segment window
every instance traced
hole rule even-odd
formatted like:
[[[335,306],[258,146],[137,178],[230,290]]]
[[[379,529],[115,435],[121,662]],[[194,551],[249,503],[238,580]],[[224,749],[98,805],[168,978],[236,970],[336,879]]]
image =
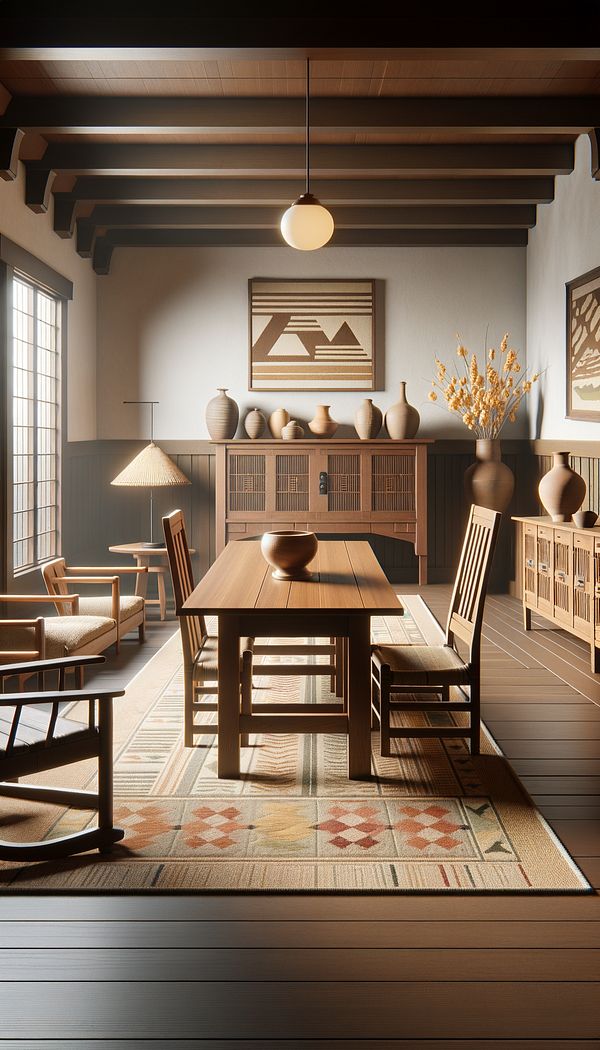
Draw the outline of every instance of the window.
[[[12,434],[13,466],[12,474],[13,554],[13,571],[22,571],[56,555],[58,547],[59,507],[59,484],[61,340],[61,300],[26,277],[15,272],[13,279],[12,350]]]

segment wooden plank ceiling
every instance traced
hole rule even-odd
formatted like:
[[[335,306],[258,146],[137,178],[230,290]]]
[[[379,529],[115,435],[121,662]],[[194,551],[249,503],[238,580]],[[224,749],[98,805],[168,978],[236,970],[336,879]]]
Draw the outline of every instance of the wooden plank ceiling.
[[[0,175],[14,179],[19,157],[26,166],[26,204],[37,213],[52,208],[57,235],[75,238],[77,252],[92,259],[96,273],[108,273],[112,253],[118,246],[211,245],[282,245],[278,222],[283,210],[303,191],[305,59],[296,51],[228,53],[223,49],[161,48],[132,49],[3,47],[0,53]],[[336,226],[332,245],[525,245],[539,204],[553,200],[555,175],[572,171],[576,136],[589,132],[594,149],[591,176],[598,177],[598,127],[600,123],[600,55],[596,49],[531,48],[527,50],[466,48],[344,51],[315,49],[311,64],[311,188],[332,211]]]

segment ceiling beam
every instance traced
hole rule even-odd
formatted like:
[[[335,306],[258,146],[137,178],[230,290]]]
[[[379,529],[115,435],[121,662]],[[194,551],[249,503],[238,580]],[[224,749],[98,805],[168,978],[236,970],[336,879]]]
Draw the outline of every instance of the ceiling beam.
[[[304,169],[304,150],[302,146],[274,145],[243,145],[50,143],[41,159],[26,161],[29,171],[51,171],[78,174],[133,175],[144,176],[165,174],[183,176],[201,173],[207,176],[224,177],[233,176],[262,177],[285,176],[300,178]],[[567,174],[573,170],[574,148],[572,144],[511,144],[474,145],[315,145],[312,150],[312,172],[315,177],[376,176],[517,176]]]
[[[11,181],[16,178],[18,170],[18,162],[20,145],[24,135],[23,129],[7,127],[0,130],[0,178],[6,181]]]
[[[186,133],[289,133],[293,130],[303,131],[305,121],[303,98],[238,98],[73,97],[59,96],[13,97],[0,121],[0,127],[18,127],[41,134],[92,134],[96,135]],[[311,100],[311,129],[330,133],[343,130],[361,132],[449,132],[498,133],[510,135],[548,133],[579,135],[600,123],[600,97],[587,97],[542,97],[508,98],[498,97],[332,98],[316,97]]]
[[[335,229],[412,229],[423,228],[446,229],[532,228],[535,224],[536,210],[534,205],[457,207],[433,206],[334,208]],[[97,206],[88,218],[77,220],[77,228],[106,227],[165,229],[185,228],[192,229],[278,229],[282,212],[281,207],[173,206]]]
[[[251,203],[285,206],[304,190],[303,179],[245,179],[138,177],[78,177],[70,193],[55,193],[55,210],[59,202],[111,202],[117,204],[220,204],[241,205]],[[432,180],[397,179],[312,180],[312,192],[332,205],[343,204],[354,205],[414,203],[419,204],[467,204],[471,203],[510,204],[549,203],[554,199],[554,181],[552,177],[532,177]]]
[[[96,273],[108,273],[113,248],[121,246],[132,247],[281,247],[288,250],[278,230],[146,230],[124,229],[111,231],[96,237],[93,247],[93,265]],[[344,246],[523,246],[527,245],[527,231],[518,229],[458,230],[362,230],[336,230],[331,241],[325,248]]]

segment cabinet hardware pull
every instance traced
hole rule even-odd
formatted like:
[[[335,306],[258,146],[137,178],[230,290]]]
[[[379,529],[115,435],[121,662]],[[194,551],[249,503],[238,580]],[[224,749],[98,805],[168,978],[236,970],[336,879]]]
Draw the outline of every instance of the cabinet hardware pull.
[[[526,558],[526,566],[529,568],[534,568],[535,564],[534,559],[530,558]]]
[[[319,495],[328,495],[328,476],[327,472],[323,471],[319,473]]]
[[[544,562],[540,562],[538,567],[541,572],[547,572],[548,570],[548,564]]]
[[[566,574],[565,572],[561,570],[557,570],[555,574],[556,578],[562,582],[564,583],[566,580]]]
[[[583,588],[585,585],[585,577],[582,575],[576,575],[574,579],[574,583],[575,587],[579,588]]]

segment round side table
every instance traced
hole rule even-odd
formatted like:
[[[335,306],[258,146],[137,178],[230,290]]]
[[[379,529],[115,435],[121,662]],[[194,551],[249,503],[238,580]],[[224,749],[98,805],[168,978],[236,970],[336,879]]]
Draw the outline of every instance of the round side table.
[[[145,604],[150,605],[158,605],[160,609],[160,619],[164,621],[166,614],[166,599],[165,576],[168,571],[168,560],[166,547],[146,547],[143,542],[139,542],[109,546],[109,551],[113,553],[124,554],[132,556],[137,566],[147,567],[148,572],[136,574],[135,595],[144,598]],[[155,574],[157,581],[157,598],[147,598],[148,578],[150,574]],[[190,547],[190,554],[196,553],[194,549]],[[152,559],[158,559],[155,563]]]

